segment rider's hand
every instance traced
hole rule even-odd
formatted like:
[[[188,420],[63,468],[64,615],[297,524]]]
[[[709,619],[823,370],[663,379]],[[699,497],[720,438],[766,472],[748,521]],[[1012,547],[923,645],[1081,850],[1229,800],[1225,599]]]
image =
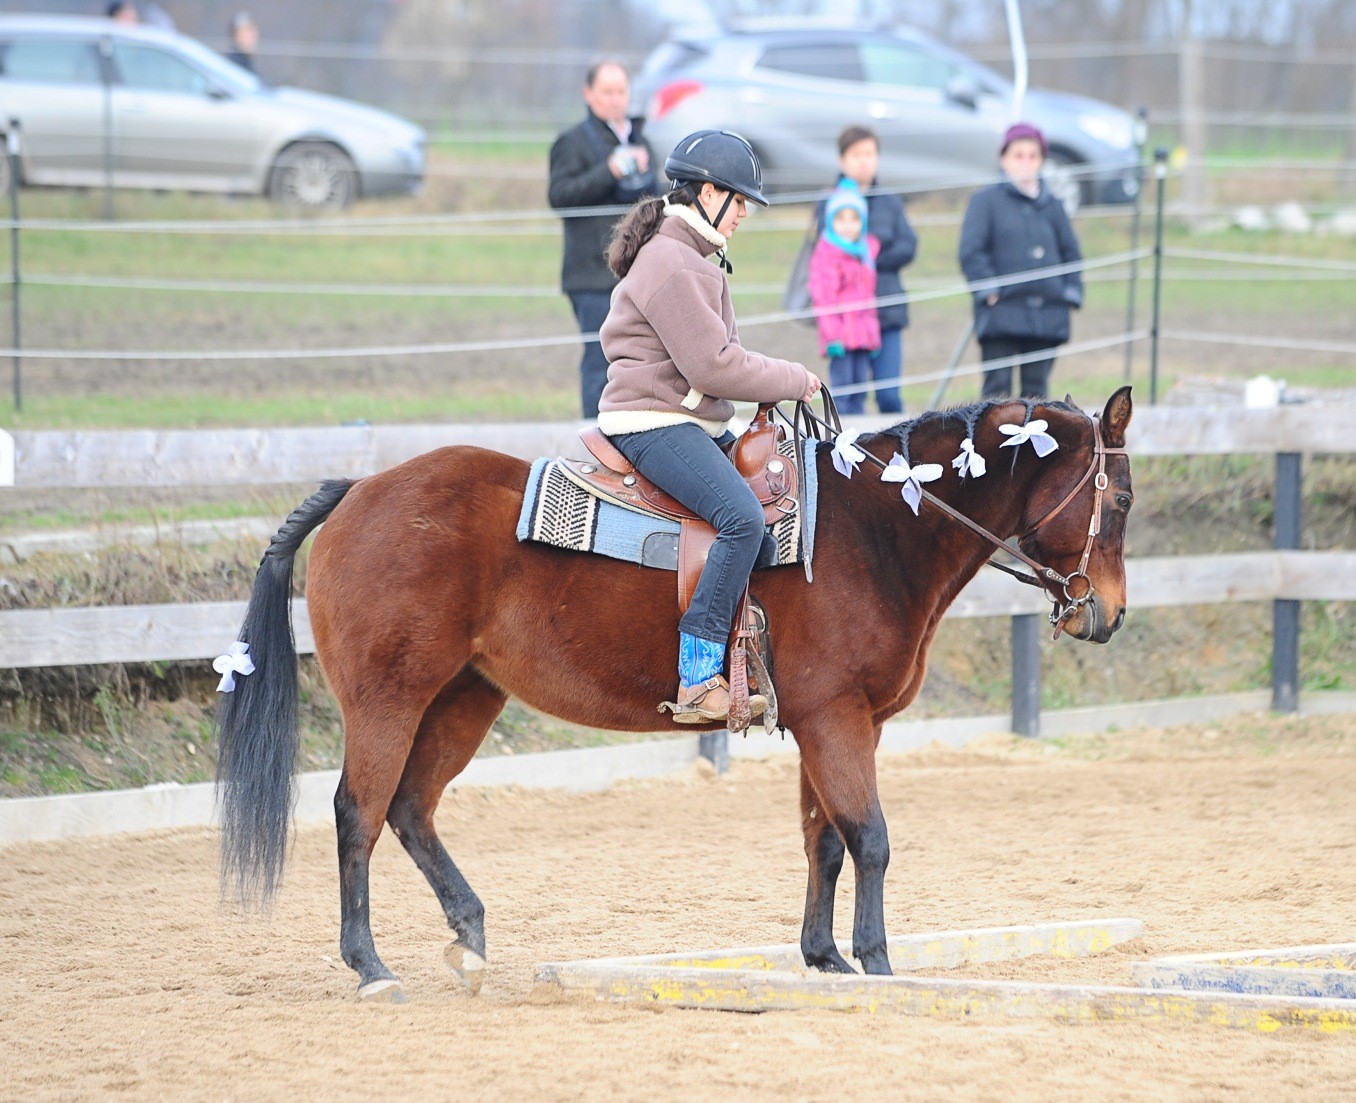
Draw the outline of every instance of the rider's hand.
[[[820,378],[807,370],[806,391],[800,400],[808,403],[813,399],[820,389],[822,384]]]

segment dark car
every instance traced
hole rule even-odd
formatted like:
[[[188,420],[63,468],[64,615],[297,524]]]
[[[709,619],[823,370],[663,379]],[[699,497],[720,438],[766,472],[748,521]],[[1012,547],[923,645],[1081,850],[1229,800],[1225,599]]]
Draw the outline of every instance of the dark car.
[[[872,126],[882,136],[880,179],[890,186],[935,189],[975,185],[995,178],[1000,137],[1012,120],[1013,84],[990,69],[914,30],[792,27],[681,33],[654,49],[634,81],[639,105],[647,116],[647,135],[656,149],[666,149],[691,130],[719,126],[737,131],[751,141],[762,159],[769,188],[783,193],[822,189],[837,173],[836,136],[850,122]],[[1065,93],[1030,88],[1021,115],[1041,128],[1051,145],[1046,172],[1051,187],[1071,209],[1081,202],[1120,203],[1133,200],[1138,191],[1142,127],[1134,117],[1113,105]]]

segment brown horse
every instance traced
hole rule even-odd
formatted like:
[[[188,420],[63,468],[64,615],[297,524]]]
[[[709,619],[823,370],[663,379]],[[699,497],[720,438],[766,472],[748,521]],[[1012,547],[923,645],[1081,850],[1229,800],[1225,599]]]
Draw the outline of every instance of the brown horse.
[[[471,760],[511,693],[541,711],[584,725],[636,732],[657,729],[656,704],[674,695],[678,614],[673,573],[515,540],[529,466],[516,458],[472,447],[447,447],[359,481],[328,481],[287,519],[263,556],[241,633],[257,668],[221,701],[218,718],[223,880],[246,904],[272,896],[285,859],[296,743],[296,661],[289,620],[293,557],[308,533],[325,521],[311,554],[307,589],[317,654],[343,712],[346,737],[343,771],[335,798],[340,881],[342,958],[358,973],[360,996],[402,999],[400,983],[376,954],[369,923],[368,869],[373,846],[388,823],[436,893],[455,936],[447,959],[475,991],[485,955],[484,909],[434,832],[434,814],[445,788]],[[1105,643],[1122,622],[1126,600],[1122,542],[1132,495],[1124,438],[1132,408],[1128,386],[1113,394],[1098,420],[1065,403],[1000,402],[930,413],[856,442],[876,462],[843,479],[821,443],[814,582],[797,566],[755,571],[751,589],[768,611],[783,723],[793,732],[801,754],[801,809],[809,876],[801,944],[807,964],[825,971],[852,971],[833,940],[834,892],[846,849],[857,868],[853,952],[867,973],[889,974],[882,892],[890,847],[877,793],[874,755],[884,722],[911,703],[922,683],[929,646],[945,610],[994,550],[991,541],[944,511],[946,505],[1036,561],[1064,633]],[[944,468],[917,516],[878,469],[895,454]],[[1059,448],[1040,458],[1032,442],[1008,448],[999,427],[1043,418]],[[950,464],[968,436],[989,473],[962,478]]]

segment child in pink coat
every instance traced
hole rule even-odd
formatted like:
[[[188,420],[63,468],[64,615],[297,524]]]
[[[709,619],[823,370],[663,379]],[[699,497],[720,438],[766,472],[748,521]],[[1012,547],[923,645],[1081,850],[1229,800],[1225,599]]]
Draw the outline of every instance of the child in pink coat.
[[[876,289],[875,259],[880,249],[879,242],[867,233],[867,203],[852,181],[842,181],[826,202],[823,232],[811,256],[808,283],[811,302],[819,311],[817,318],[822,354],[829,358],[830,382],[841,414],[864,414],[871,359],[880,350],[881,336],[875,303]]]

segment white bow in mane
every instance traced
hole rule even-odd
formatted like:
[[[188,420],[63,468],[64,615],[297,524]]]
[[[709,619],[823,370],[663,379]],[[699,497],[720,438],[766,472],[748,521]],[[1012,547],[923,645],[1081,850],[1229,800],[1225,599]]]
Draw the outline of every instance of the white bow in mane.
[[[960,478],[971,476],[977,478],[985,475],[987,470],[985,458],[975,451],[973,439],[968,437],[962,441],[960,453],[952,459],[951,464],[958,472]]]
[[[838,434],[834,442],[832,454],[832,461],[835,468],[839,473],[850,479],[858,464],[866,458],[865,452],[856,446],[855,442],[863,431],[859,430],[848,430]]]
[[[901,494],[904,500],[912,509],[918,516],[922,495],[921,484],[939,479],[943,473],[941,464],[922,464],[912,466],[897,452],[880,475],[883,482],[901,483]]]
[[[1047,432],[1048,424],[1044,419],[1035,419],[1022,426],[1011,424],[1003,424],[998,427],[1001,433],[1010,437],[1000,447],[1017,447],[1029,441],[1035,450],[1038,457],[1042,458],[1059,448],[1058,442]]]

